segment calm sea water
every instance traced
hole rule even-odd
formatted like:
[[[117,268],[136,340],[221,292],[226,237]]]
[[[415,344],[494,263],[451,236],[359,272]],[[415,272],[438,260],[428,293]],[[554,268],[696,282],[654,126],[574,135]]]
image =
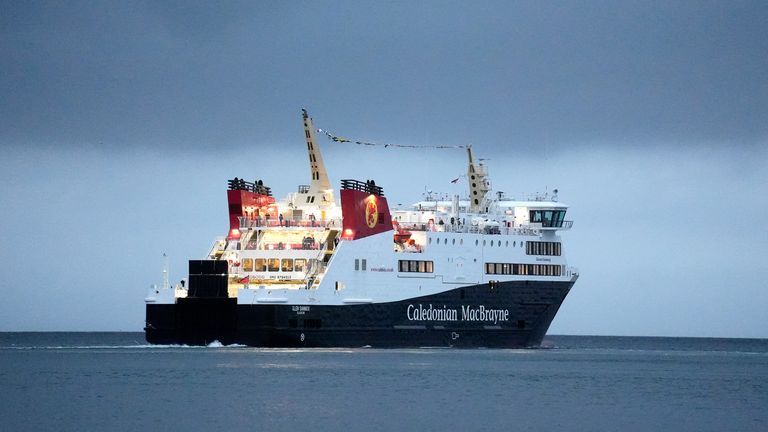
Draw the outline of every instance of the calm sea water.
[[[768,431],[768,340],[547,336],[544,349],[531,350],[347,349],[259,349],[240,347],[207,347],[147,346],[141,333],[0,333],[0,431],[40,430],[181,430],[185,431],[266,430],[316,431],[447,430],[702,431]]]

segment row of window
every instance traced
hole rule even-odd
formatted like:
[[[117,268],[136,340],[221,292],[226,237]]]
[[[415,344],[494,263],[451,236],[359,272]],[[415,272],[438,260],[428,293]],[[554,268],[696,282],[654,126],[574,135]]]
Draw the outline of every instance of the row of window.
[[[354,262],[354,268],[357,272],[357,270],[361,270],[365,271],[367,268],[367,260],[365,259],[355,259]]]
[[[527,241],[526,244],[526,254],[531,255],[538,255],[561,256],[561,242],[549,242]]]
[[[491,274],[514,275],[554,276],[561,276],[563,271],[563,266],[559,265],[543,264],[522,264],[500,263],[485,263],[485,274]]]
[[[399,260],[399,268],[398,266],[400,272],[410,272],[429,273],[433,273],[433,261],[407,260]]]
[[[566,210],[530,210],[529,213],[530,223],[541,223],[543,227],[562,227]]]
[[[247,272],[292,272],[294,271],[299,272],[304,271],[307,264],[307,260],[302,258],[296,259],[292,259],[282,258],[284,259],[272,258],[267,259],[261,258],[252,259],[250,258],[244,258],[242,261],[244,271]]]

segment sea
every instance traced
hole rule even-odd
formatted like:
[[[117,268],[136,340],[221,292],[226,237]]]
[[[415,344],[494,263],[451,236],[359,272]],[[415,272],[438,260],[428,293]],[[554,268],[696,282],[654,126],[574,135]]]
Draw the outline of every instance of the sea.
[[[0,431],[128,431],[151,430],[204,431],[665,431],[768,431],[768,339],[547,336],[540,349],[267,349],[215,344],[205,347],[147,345],[142,333],[0,333]]]

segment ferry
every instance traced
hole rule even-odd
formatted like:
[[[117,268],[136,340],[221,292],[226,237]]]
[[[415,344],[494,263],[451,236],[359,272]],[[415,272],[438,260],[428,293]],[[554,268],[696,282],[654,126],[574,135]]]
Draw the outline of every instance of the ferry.
[[[567,265],[561,232],[571,229],[573,222],[565,219],[568,206],[558,201],[557,190],[518,201],[492,190],[487,167],[467,146],[467,196],[427,197],[407,208],[391,208],[381,183],[373,180],[343,179],[337,192],[330,183],[312,120],[304,109],[302,119],[311,180],[277,201],[264,180],[248,181],[236,177],[227,182],[229,229],[226,235],[214,240],[207,255],[189,261],[188,276],[172,285],[165,269],[163,284],[152,286],[146,298],[146,340],[153,344],[207,345],[215,342],[260,347],[392,347],[522,348],[539,346],[560,307],[579,276],[577,269]]]

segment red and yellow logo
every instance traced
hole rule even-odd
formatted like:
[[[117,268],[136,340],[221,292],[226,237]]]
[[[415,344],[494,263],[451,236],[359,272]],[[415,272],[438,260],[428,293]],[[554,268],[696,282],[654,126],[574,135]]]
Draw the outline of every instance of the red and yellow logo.
[[[366,223],[369,228],[374,228],[378,221],[378,211],[375,197],[371,196],[366,200],[365,213],[365,217]]]

